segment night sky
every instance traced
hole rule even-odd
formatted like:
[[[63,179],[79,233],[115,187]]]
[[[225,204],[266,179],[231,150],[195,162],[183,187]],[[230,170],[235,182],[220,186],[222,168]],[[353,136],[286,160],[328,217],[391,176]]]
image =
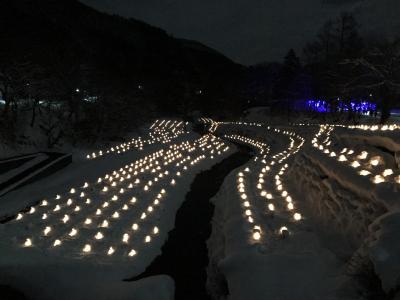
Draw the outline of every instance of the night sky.
[[[343,11],[353,11],[361,24],[364,31],[383,32],[388,35],[393,35],[396,29],[400,29],[400,22],[398,16],[400,9],[400,0],[200,0],[83,0],[81,1],[100,10],[135,18],[164,29],[173,36],[197,40],[221,52],[237,62],[248,65],[266,61],[281,60],[289,48],[293,48],[301,54],[301,50],[305,43],[314,37],[323,23],[328,19],[336,16]]]

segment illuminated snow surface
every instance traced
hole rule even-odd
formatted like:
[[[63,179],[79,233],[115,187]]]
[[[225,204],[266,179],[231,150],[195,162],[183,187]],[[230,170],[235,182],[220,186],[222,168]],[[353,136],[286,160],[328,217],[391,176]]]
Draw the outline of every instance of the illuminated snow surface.
[[[253,160],[237,169],[228,176],[219,192],[212,200],[216,207],[213,222],[213,232],[208,242],[210,263],[208,270],[208,288],[217,296],[221,294],[220,272],[227,282],[230,299],[358,299],[359,295],[353,278],[348,276],[346,263],[338,254],[351,248],[345,238],[355,232],[360,234],[360,252],[371,260],[386,292],[395,287],[400,273],[400,267],[398,251],[400,244],[395,238],[400,232],[398,211],[400,186],[399,167],[392,157],[372,146],[381,146],[396,152],[400,150],[399,126],[347,126],[298,124],[291,126],[268,126],[262,123],[242,122],[215,122],[209,119],[202,120],[209,125],[210,131],[249,146],[258,153]],[[321,225],[312,214],[317,214],[327,195],[339,204],[327,203],[330,224]],[[338,224],[347,223],[344,239],[334,235],[342,229]],[[309,199],[315,199],[315,211],[306,206]],[[318,193],[327,187],[326,196]],[[350,213],[343,209],[351,203]],[[316,176],[310,176],[305,170]]]
[[[211,167],[235,151],[230,141],[254,148],[254,159],[227,175],[219,192],[212,200],[216,207],[212,223],[212,234],[208,242],[210,264],[208,268],[208,290],[215,295],[221,295],[220,272],[226,280],[231,299],[354,299],[354,291],[344,263],[336,254],[347,247],[345,242],[328,246],[330,237],[320,227],[308,204],[327,201],[314,190],[324,191],[335,201],[359,206],[354,213],[341,208],[336,211],[331,206],[331,229],[340,227],[342,218],[354,221],[349,231],[362,232],[355,240],[372,262],[385,290],[389,292],[396,284],[400,268],[398,253],[399,243],[394,237],[399,234],[398,199],[400,186],[399,167],[393,157],[375,147],[384,147],[395,153],[400,152],[399,127],[351,126],[300,124],[285,126],[237,122],[215,122],[210,119],[201,119],[211,132],[201,137],[190,130],[190,125],[179,121],[157,121],[150,127],[148,135],[135,138],[129,142],[75,156],[74,163],[51,177],[6,195],[0,203],[2,215],[15,215],[14,220],[0,226],[0,283],[16,286],[28,295],[43,299],[174,299],[174,283],[171,277],[160,275],[133,282],[121,281],[139,274],[160,254],[161,248],[174,224],[175,214],[182,203],[196,174]],[[26,213],[17,212],[28,206]]]
[[[211,135],[200,135],[185,132],[166,141],[155,151],[156,144],[148,149],[144,148],[139,152],[127,150],[96,160],[82,160],[55,175],[51,181],[47,179],[5,197],[2,212],[10,213],[19,199],[24,199],[20,205],[40,201],[26,212],[17,214],[14,220],[1,226],[0,257],[0,282],[17,287],[27,295],[43,299],[172,299],[174,293],[173,280],[165,275],[128,283],[121,280],[140,274],[160,252],[161,248],[174,224],[175,213],[182,203],[196,174],[221,160],[232,152],[228,145],[220,139]]]

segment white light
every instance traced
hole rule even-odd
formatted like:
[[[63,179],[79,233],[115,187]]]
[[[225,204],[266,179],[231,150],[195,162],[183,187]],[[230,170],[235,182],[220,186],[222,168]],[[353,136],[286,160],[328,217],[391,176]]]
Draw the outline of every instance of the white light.
[[[137,225],[136,223],[132,225],[132,229],[135,231],[138,230],[139,227],[138,224]]]
[[[73,237],[73,236],[77,235],[77,230],[74,228],[70,231],[69,236]]]
[[[110,247],[107,253],[108,255],[112,255],[115,251],[113,247]]]
[[[370,162],[371,165],[373,166],[377,166],[378,165],[380,161],[379,158],[372,158]]]
[[[153,233],[156,234],[160,233],[159,232],[159,231],[158,227],[154,227],[153,229]]]
[[[121,240],[125,243],[128,243],[129,237],[130,236],[126,233],[123,235],[123,239]]]
[[[91,224],[92,222],[93,221],[89,218],[87,218],[84,223],[87,225]]]
[[[284,231],[287,231],[288,233],[288,228],[285,226],[284,226],[280,228],[279,231],[280,234],[283,234]]]
[[[86,244],[83,249],[83,252],[88,253],[91,251],[91,246],[88,244]]]
[[[294,215],[294,219],[297,221],[301,220],[302,217],[300,213],[295,213]]]
[[[61,245],[61,241],[58,239],[54,241],[53,246],[56,247],[60,245]]]
[[[362,170],[358,173],[363,176],[368,176],[366,175],[372,174],[368,171],[366,170]]]
[[[151,241],[151,238],[148,234],[145,238],[145,242],[148,243]]]
[[[385,182],[385,181],[384,177],[380,175],[376,175],[373,179],[373,181],[375,184],[379,184],[380,183]]]
[[[100,232],[97,232],[95,236],[95,239],[99,240],[103,239],[104,235]]]
[[[135,256],[137,253],[133,248],[129,253],[128,255],[131,257]]]
[[[44,235],[47,236],[48,234],[49,232],[50,234],[51,228],[52,227],[47,226],[44,231]]]
[[[16,218],[16,220],[21,220],[23,217],[24,216],[20,213],[19,213]]]
[[[385,177],[393,174],[393,170],[391,169],[385,169],[383,173],[384,178]]]
[[[257,231],[253,233],[253,239],[256,240],[260,240],[261,236],[260,232]]]
[[[32,242],[31,239],[27,238],[24,244],[25,247],[31,247],[32,246]]]

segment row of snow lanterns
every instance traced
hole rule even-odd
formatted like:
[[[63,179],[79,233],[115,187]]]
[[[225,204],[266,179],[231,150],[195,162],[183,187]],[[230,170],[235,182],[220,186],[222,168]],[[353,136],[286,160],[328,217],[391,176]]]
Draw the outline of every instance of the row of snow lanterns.
[[[129,142],[114,146],[106,150],[101,150],[96,153],[96,152],[91,153],[86,156],[87,159],[94,159],[102,156],[106,154],[114,153],[118,154],[123,153],[128,151],[132,148],[142,150],[145,145],[149,145],[157,143],[165,144],[170,142],[181,135],[185,133],[184,126],[188,124],[188,122],[184,123],[183,121],[160,120],[156,120],[149,128],[149,139],[144,139],[141,137],[131,139]]]
[[[299,144],[295,147],[295,140],[290,137],[290,144],[287,150],[285,150],[273,156],[273,159],[270,164],[262,168],[259,174],[259,178],[257,186],[257,189],[261,190],[260,192],[260,196],[267,199],[269,203],[267,207],[270,212],[275,212],[275,205],[270,201],[274,198],[272,194],[263,189],[264,177],[266,172],[270,172],[271,168],[276,164],[275,160],[279,158],[278,163],[281,164],[291,156],[299,151],[304,144],[305,140],[301,137],[292,132],[287,131],[283,131],[283,135],[284,134],[292,136],[296,136],[299,140]],[[274,177],[275,181],[275,189],[277,194],[283,198],[284,198],[287,203],[286,206],[287,210],[291,212],[294,210],[294,206],[292,198],[289,194],[284,188],[281,176],[283,176],[285,172],[288,167],[288,164],[283,165],[278,172]],[[282,235],[287,235],[289,232],[287,226],[281,226],[278,232]],[[300,221],[302,218],[301,214],[295,211],[292,216],[294,221]],[[278,128],[273,131],[280,132]]]
[[[217,129],[219,125],[219,122],[217,122],[209,118],[200,118],[200,121],[205,124],[204,125],[208,126],[208,130],[210,133],[214,133]]]
[[[334,126],[325,125],[321,125],[319,131],[316,135],[311,142],[313,146],[321,151],[330,157],[337,157],[338,162],[347,163],[352,167],[356,169],[362,166],[360,161],[365,161],[371,155],[366,151],[362,151],[360,154],[356,155],[356,159],[350,162],[350,156],[355,154],[355,151],[353,149],[343,148],[338,154],[327,147],[331,145],[330,135],[333,130]],[[393,181],[400,184],[400,175],[394,176],[394,171],[391,169],[384,169],[381,174],[374,175],[371,179],[372,183],[378,184],[387,181],[387,178],[393,175]],[[378,156],[372,156],[365,164],[367,168],[373,168],[384,163],[382,157]],[[362,176],[367,176],[372,174],[371,171],[367,170],[364,168],[357,173]],[[318,138],[325,133],[326,139],[319,144]]]
[[[273,159],[268,166],[265,157],[261,160],[264,165],[259,173],[257,187],[260,191],[260,196],[267,199],[269,202],[267,205],[268,210],[272,212],[275,211],[275,207],[271,200],[273,199],[273,195],[262,188],[264,182],[264,177],[267,172],[271,170],[271,167],[275,165],[275,159],[279,158],[278,163],[282,162],[288,158],[293,154],[298,152],[305,142],[304,138],[301,137],[292,132],[286,131],[282,131],[282,134],[289,135],[291,141],[288,149],[273,156]],[[246,173],[251,173],[250,168],[246,168],[237,174],[237,190],[243,203],[242,203],[246,220],[252,225],[252,236],[253,240],[258,241],[262,238],[262,234],[261,226],[258,224],[254,224],[254,213],[251,208],[251,204],[246,193],[245,176]],[[279,176],[283,175],[288,165],[286,164],[280,169],[279,173],[275,177],[276,190],[284,197],[288,203],[286,208],[290,211],[294,210],[294,205],[291,197],[286,190],[283,190],[283,186]],[[269,153],[269,148],[262,148],[268,146],[264,143],[244,136],[234,135],[227,135],[224,137],[241,142],[254,147],[262,153],[265,151]],[[287,226],[282,226],[279,230],[280,235],[285,235],[289,232]],[[299,221],[303,218],[300,213],[295,212],[293,215],[293,221]],[[295,136],[301,141],[294,150],[295,140],[290,136]],[[258,126],[258,123],[254,123],[245,124],[241,123],[236,125]],[[280,133],[281,129],[274,129],[274,131]],[[269,126],[268,130],[272,130]]]
[[[111,188],[118,189],[120,194],[124,194],[125,189],[120,187],[124,181],[132,179],[132,174],[142,173],[146,170],[151,170],[151,174],[160,171],[160,163],[156,169],[153,163],[157,157],[161,157],[165,160],[164,165],[165,166],[182,157],[179,152],[175,151],[171,158],[171,154],[163,155],[163,149],[157,152],[131,164],[126,166],[118,171],[114,171],[111,175],[107,174],[104,178],[99,178],[97,182],[98,185],[108,181],[111,187],[103,186],[102,193],[107,194]],[[198,139],[197,144],[183,143],[184,148],[179,150],[185,150],[192,153],[194,150],[209,151],[210,155],[216,153],[221,154],[229,149],[225,144],[215,137],[211,136],[208,136]],[[191,160],[189,155],[177,162],[176,166],[183,166],[181,171],[176,172],[176,176],[181,176],[182,172],[195,165],[207,157],[203,154]],[[158,194],[152,205],[148,206],[146,210],[140,214],[140,220],[146,219],[147,215],[153,212],[167,191],[163,188]],[[100,207],[96,208],[95,216],[102,215],[104,210],[112,203],[116,203],[120,201],[119,195],[113,195],[110,201],[104,202]],[[133,204],[137,202],[136,197],[132,197],[128,202],[123,205],[121,211],[125,211],[129,210],[128,204]],[[68,233],[68,237],[76,237],[79,231],[79,227],[74,226]],[[92,248],[91,244],[85,244],[82,250],[83,254],[92,252]],[[100,230],[95,234],[94,239],[98,240],[102,240],[106,237]],[[52,230],[51,226],[45,226],[42,234],[48,237]],[[102,228],[108,228],[111,222],[106,219],[98,226]],[[129,240],[129,233],[125,232],[122,236],[122,242],[127,244]],[[65,214],[61,221],[65,224],[71,221],[71,216]],[[27,238],[24,244],[25,247],[32,247],[32,238]],[[115,246],[110,246],[106,254],[113,255],[116,250]],[[87,226],[93,223],[93,218],[87,217],[83,226]],[[62,239],[56,239],[53,244],[53,248],[62,245]],[[152,181],[149,181],[142,189],[148,192],[152,185]],[[114,219],[120,218],[120,212],[117,210],[110,216]],[[161,178],[169,174],[168,170],[159,173],[158,177]],[[159,228],[155,226],[152,230],[152,235],[157,235],[159,232]],[[137,231],[139,228],[138,222],[132,225],[132,231]],[[43,200],[40,206],[46,208],[49,204],[47,200]],[[75,188],[71,188],[69,194],[73,195],[79,193]],[[127,256],[133,256],[137,253],[135,249],[131,249]],[[151,234],[145,236],[145,243],[151,242]],[[70,207],[74,201],[70,198],[66,203],[66,207]],[[46,220],[51,211],[43,214],[42,220]],[[57,204],[53,212],[61,210],[61,206]],[[34,214],[36,209],[32,207],[28,214]],[[88,188],[89,184],[85,183],[82,188],[83,191]],[[176,181],[172,178],[169,185],[175,185]],[[84,198],[85,194],[82,190],[79,198]],[[18,221],[22,219],[22,213],[17,216]],[[61,200],[61,196],[57,195],[55,200]],[[88,197],[85,204],[92,203]],[[79,205],[75,207],[74,212],[81,211],[81,209],[76,209]],[[179,149],[179,146],[169,146],[174,149]],[[135,184],[139,184],[140,180],[136,178]],[[155,177],[153,181],[157,182],[159,178]],[[132,186],[132,181],[128,186]],[[188,166],[184,165],[185,161]]]
[[[400,129],[400,125],[396,124],[384,125],[354,125],[334,124],[325,124],[309,123],[311,124],[305,123],[298,123],[300,124],[295,124],[293,125],[300,126],[328,126],[339,127],[349,129],[357,129],[361,130],[374,132],[375,131],[392,131]]]
[[[255,148],[257,148],[260,154],[263,154],[266,149],[268,149],[268,145],[263,142],[255,140],[256,139],[249,138],[245,136],[235,134],[233,135],[224,135],[224,138],[231,140],[232,140],[246,144]]]

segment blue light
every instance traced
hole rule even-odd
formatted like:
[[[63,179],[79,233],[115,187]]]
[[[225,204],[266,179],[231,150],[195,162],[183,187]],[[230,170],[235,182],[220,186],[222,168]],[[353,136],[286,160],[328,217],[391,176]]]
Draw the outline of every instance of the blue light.
[[[338,99],[334,101],[337,103],[330,102],[323,100],[315,99],[317,100],[310,100],[302,101],[302,104],[298,105],[301,109],[304,109],[321,113],[344,111],[346,112],[350,110],[350,109],[355,112],[363,113],[367,113],[371,111],[376,111],[377,107],[376,103],[368,102],[369,101],[356,100],[346,101]]]

